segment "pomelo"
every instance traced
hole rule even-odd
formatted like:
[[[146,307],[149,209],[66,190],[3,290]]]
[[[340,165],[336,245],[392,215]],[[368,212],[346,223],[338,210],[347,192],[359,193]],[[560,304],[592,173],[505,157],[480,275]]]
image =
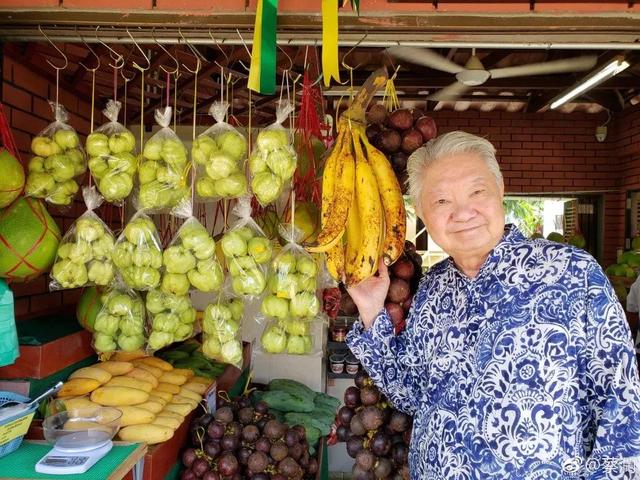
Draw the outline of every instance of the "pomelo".
[[[89,287],[84,289],[76,308],[76,314],[79,324],[85,329],[91,332],[94,331],[93,326],[95,322],[95,319],[102,306],[101,298],[101,294],[96,287]]]
[[[640,235],[635,237],[634,237],[631,243],[631,246],[632,250],[640,250]]]
[[[574,234],[569,238],[568,242],[569,244],[577,247],[583,249],[586,247],[586,241],[584,237],[580,234]]]
[[[303,232],[303,236],[300,240],[300,243],[306,242],[309,243],[313,242],[316,238],[319,232],[320,220],[320,213],[318,208],[313,202],[297,202],[295,206],[294,220],[295,226]],[[291,210],[289,209],[286,214],[286,222],[291,223]]]
[[[25,175],[23,167],[17,159],[3,147],[0,151],[0,208],[6,207],[14,201],[20,194],[24,188],[25,180]]]
[[[0,277],[6,278],[18,282],[28,281],[37,277],[50,268],[55,258],[59,241],[61,236],[59,228],[39,199],[21,197],[0,212]]]
[[[547,240],[548,240],[560,243],[564,243],[564,238],[560,233],[556,232],[552,232],[547,236]]]

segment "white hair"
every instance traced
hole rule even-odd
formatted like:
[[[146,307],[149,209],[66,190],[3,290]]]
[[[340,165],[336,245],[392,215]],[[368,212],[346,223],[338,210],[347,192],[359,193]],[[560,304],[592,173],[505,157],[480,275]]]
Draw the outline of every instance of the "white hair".
[[[496,149],[487,139],[462,131],[453,131],[434,138],[418,149],[408,158],[407,165],[408,177],[407,181],[409,194],[419,212],[422,187],[424,182],[423,175],[425,168],[441,158],[464,153],[474,153],[479,155],[485,162],[488,168],[495,178],[499,187],[503,187],[503,177],[496,159]]]

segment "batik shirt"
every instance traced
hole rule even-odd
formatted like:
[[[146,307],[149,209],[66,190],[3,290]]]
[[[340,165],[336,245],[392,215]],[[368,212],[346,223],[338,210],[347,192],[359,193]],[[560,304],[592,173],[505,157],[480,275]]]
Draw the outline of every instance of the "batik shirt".
[[[358,321],[346,339],[353,353],[395,407],[415,417],[408,459],[412,480],[473,480],[640,479],[640,385],[633,345],[624,312],[599,264],[584,250],[542,239],[528,240],[514,226],[507,226],[499,244],[492,251],[473,280],[461,273],[450,258],[437,264],[422,278],[403,333],[395,336],[389,314],[383,309],[367,331]]]

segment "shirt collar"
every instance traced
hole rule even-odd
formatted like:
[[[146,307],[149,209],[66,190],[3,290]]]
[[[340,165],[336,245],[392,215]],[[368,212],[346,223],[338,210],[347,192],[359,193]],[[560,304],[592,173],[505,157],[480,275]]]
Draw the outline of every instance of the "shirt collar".
[[[450,272],[468,282],[472,282],[493,271],[496,267],[508,253],[512,248],[514,244],[521,242],[526,238],[514,224],[505,225],[503,236],[500,241],[490,252],[479,271],[477,276],[471,279],[462,273],[455,265],[453,259],[449,257],[447,266]]]

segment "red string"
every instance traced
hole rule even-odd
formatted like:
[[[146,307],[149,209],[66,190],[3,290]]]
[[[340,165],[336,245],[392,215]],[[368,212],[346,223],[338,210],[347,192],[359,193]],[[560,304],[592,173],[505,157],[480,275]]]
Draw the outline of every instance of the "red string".
[[[22,163],[19,150],[17,147],[4,110],[4,106],[0,101],[0,138],[5,149],[7,150]]]

